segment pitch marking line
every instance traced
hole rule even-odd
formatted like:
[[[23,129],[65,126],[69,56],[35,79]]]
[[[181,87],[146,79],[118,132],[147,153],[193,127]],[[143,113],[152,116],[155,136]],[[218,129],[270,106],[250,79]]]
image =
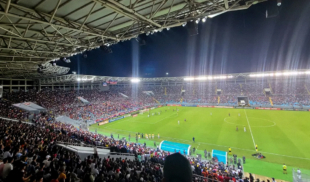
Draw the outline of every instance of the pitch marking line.
[[[246,116],[247,121],[249,128],[252,139],[253,140],[254,148],[256,148],[255,145],[255,143],[253,135],[251,130],[251,126],[250,126],[247,114],[245,110],[244,111],[244,112]]]
[[[253,125],[250,127],[255,127],[264,128],[276,126],[276,123],[273,121],[266,119],[259,118],[249,117],[249,118],[261,120],[267,121],[273,123],[273,125],[265,126],[253,126]],[[238,123],[235,123],[227,121],[228,118],[233,118],[237,116],[231,116],[233,117],[228,117],[224,118],[224,122],[228,123],[229,124],[238,125]]]
[[[293,156],[291,156],[279,154],[268,152],[263,152],[263,151],[260,153],[273,155],[286,157],[299,159],[308,160],[310,161],[310,158],[305,158]],[[168,138],[172,139],[176,141],[181,141],[190,143],[193,141],[189,140],[181,139],[177,138],[167,137],[161,136],[161,138],[165,138],[170,139]],[[219,145],[210,143],[200,142],[196,142],[199,144],[204,144],[208,145],[221,147],[228,148],[231,146],[229,146]],[[253,152],[253,150],[240,148],[235,147],[231,147],[233,149],[236,149],[240,150]],[[132,131],[117,129],[113,128],[109,128],[112,129],[117,130],[130,132],[135,133],[137,132]],[[107,128],[106,126],[105,128]]]
[[[152,124],[155,124],[162,121],[163,120],[176,114],[174,112],[174,114],[167,116],[158,121],[154,123],[150,123]]]

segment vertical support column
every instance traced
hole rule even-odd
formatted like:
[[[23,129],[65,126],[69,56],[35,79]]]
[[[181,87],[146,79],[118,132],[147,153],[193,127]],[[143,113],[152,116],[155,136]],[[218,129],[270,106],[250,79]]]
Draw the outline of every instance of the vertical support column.
[[[91,90],[93,90],[93,83],[91,83]]]
[[[20,91],[20,80],[18,80],[18,91]]]
[[[12,92],[12,79],[10,79],[10,85],[9,90],[11,94]]]
[[[26,92],[27,89],[27,79],[23,80],[25,81],[24,88]],[[33,81],[33,85],[34,87],[34,83]]]
[[[39,79],[38,91],[41,91],[42,90],[41,85],[41,80]],[[53,89],[53,86],[52,87]]]
[[[63,90],[65,90],[65,84],[63,84]]]
[[[52,82],[52,91],[54,91],[54,84]]]

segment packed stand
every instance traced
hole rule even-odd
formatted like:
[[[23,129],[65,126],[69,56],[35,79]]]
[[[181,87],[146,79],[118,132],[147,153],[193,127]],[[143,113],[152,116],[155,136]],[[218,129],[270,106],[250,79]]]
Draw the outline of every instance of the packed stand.
[[[41,119],[34,125],[24,124],[20,122],[5,121],[0,119],[0,128],[1,148],[0,153],[3,162],[0,165],[0,179],[4,181],[25,181],[29,182],[50,181],[78,181],[82,180],[86,182],[103,181],[151,181],[160,182],[164,176],[163,171],[164,159],[172,154],[158,149],[149,148],[142,144],[128,142],[124,139],[118,140],[104,136],[95,134],[85,131],[79,131],[72,126],[61,123],[53,122],[44,122],[45,120]],[[200,181],[205,181],[207,177],[210,180],[217,181],[242,179],[242,166],[239,161],[237,165],[224,165],[217,162],[214,158],[208,161],[204,161],[199,158],[186,157],[190,164],[192,173],[205,178]],[[137,157],[135,161],[117,158],[114,159],[109,157],[101,159],[94,155],[82,160],[79,156],[56,145],[57,142],[68,142],[72,143],[81,141],[93,145],[110,147],[114,151],[119,152],[123,151],[134,154]],[[197,176],[191,180],[198,181]]]

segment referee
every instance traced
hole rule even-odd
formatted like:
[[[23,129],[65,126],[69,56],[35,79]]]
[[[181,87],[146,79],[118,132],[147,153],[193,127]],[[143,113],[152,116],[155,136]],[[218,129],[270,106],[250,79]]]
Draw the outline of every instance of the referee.
[[[287,167],[284,163],[283,166],[283,174],[287,174]]]

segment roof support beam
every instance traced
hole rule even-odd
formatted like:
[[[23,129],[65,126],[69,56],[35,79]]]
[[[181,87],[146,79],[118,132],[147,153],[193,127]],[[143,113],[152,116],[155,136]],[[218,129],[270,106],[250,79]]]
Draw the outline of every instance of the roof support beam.
[[[34,52],[41,53],[56,54],[61,54],[61,52],[46,51],[44,50],[37,50],[23,49],[9,48],[5,48],[1,47],[0,50],[11,50],[21,52]]]
[[[82,29],[85,23],[91,14],[93,10],[97,3],[95,1],[94,3],[86,18],[84,20],[80,28],[80,31]]]
[[[72,44],[65,43],[53,41],[48,41],[39,39],[29,38],[23,37],[19,37],[8,35],[6,35],[0,34],[0,37],[11,38],[22,41],[26,41],[24,40],[30,41],[39,42],[47,44],[54,44],[68,46],[72,46]],[[83,47],[87,48],[88,46],[83,45],[75,44],[75,46]]]
[[[7,0],[6,8],[5,9],[5,13],[8,13],[10,7],[11,1],[12,0]]]
[[[107,38],[111,39],[116,40],[116,38],[111,36],[102,35],[102,30],[97,30],[96,28],[96,32],[87,30],[90,29],[93,30],[93,29],[90,28],[85,26],[83,27],[88,28],[88,29],[81,29],[81,30],[75,27],[71,27],[63,25],[56,24],[51,22],[44,21],[40,19],[29,18],[29,17],[19,15],[10,13],[5,13],[4,11],[0,11],[0,15],[6,15],[11,17],[18,18],[23,20],[27,20],[33,22],[35,22],[47,25],[52,25],[55,27],[63,28],[63,29],[76,31],[78,32],[82,32],[90,35],[104,37],[102,38]],[[21,11],[25,11],[29,13],[30,14],[32,13],[39,14],[42,16],[47,17],[51,17],[52,15],[46,13],[38,12],[28,8],[12,3],[11,2],[11,6],[12,6],[21,10]],[[54,16],[53,20],[54,19],[63,24],[68,24],[68,20],[67,20]],[[81,26],[80,24],[76,22],[71,22],[74,24],[80,27]]]
[[[130,9],[123,5],[113,0],[108,0],[104,1],[100,0],[92,0],[94,1],[102,4],[107,7],[108,7],[118,13],[128,17],[134,20],[141,21],[141,20],[150,24],[151,24],[156,27],[161,27],[161,25],[143,16],[138,13],[137,14],[134,10]],[[126,13],[127,11],[129,13]],[[126,12],[124,12],[125,10]]]
[[[226,10],[230,8],[229,7],[228,0],[224,0],[225,8]]]
[[[61,0],[58,0],[58,2],[55,8],[51,17],[50,18],[49,23],[51,23],[56,13],[61,2]]]

